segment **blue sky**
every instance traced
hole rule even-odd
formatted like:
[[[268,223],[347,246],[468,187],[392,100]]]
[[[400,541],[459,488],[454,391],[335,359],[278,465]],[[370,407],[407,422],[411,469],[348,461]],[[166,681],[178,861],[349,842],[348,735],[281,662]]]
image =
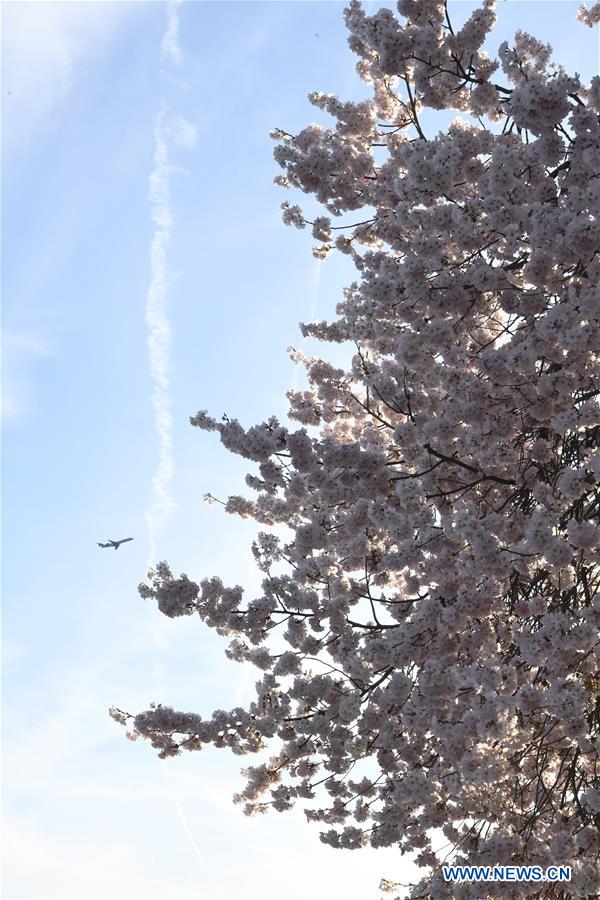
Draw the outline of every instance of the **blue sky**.
[[[285,393],[297,377],[285,348],[301,344],[297,321],[330,316],[352,272],[344,259],[319,264],[310,256],[311,235],[281,225],[279,204],[289,196],[271,183],[276,171],[268,132],[277,126],[293,132],[320,115],[305,99],[311,89],[355,99],[365,93],[354,73],[338,2],[189,2],[170,10],[162,3],[29,2],[3,3],[2,139],[3,547],[3,657],[4,897],[19,898],[328,898],[375,898],[380,877],[403,878],[408,869],[394,851],[339,852],[323,846],[301,813],[246,819],[230,798],[241,787],[240,760],[212,750],[160,764],[149,746],[131,745],[106,712],[111,704],[137,712],[154,700],[207,714],[248,700],[257,674],[224,658],[225,641],[195,621],[167,621],[136,594],[151,552],[146,521],[161,449],[153,409],[145,317],[151,280],[152,207],[147,182],[155,164],[157,115],[161,109],[170,167],[168,208],[175,224],[164,248],[165,310],[170,331],[168,362],[173,478],[167,487],[175,505],[155,535],[155,556],[196,578],[213,574],[256,591],[259,583],[249,548],[255,528],[201,502],[206,490],[219,497],[244,492],[245,465],[187,422],[199,408],[238,417],[246,425],[286,412]],[[554,44],[557,59],[587,77],[597,72],[598,37],[575,21],[577,2],[502,2],[492,47],[521,27]],[[161,52],[169,15],[178,19],[181,61]],[[135,536],[117,552],[97,549],[96,540]],[[455,3],[456,19],[465,19],[474,4]],[[175,140],[184,120],[190,127],[186,147]]]

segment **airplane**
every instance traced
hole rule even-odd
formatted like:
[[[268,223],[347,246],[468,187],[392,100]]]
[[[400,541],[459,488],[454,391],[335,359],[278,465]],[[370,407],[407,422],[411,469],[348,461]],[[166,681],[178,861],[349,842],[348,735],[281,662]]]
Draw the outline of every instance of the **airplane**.
[[[121,544],[133,540],[133,538],[129,537],[124,539],[118,540],[110,540],[106,543],[102,543],[98,542],[98,546],[102,548],[113,548],[117,550]]]

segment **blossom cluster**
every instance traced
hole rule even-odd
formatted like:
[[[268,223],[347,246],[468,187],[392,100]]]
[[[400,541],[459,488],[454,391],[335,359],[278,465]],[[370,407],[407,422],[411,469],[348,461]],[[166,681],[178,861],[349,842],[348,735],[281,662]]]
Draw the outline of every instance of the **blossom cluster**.
[[[492,60],[481,48],[494,23],[494,3],[488,0],[455,32],[442,0],[399,0],[399,17],[386,7],[370,15],[354,0],[344,13],[360,75],[373,91],[373,99],[350,104],[328,94],[311,93],[310,101],[335,119],[332,128],[310,125],[296,135],[276,131],[279,184],[316,196],[326,213],[309,224],[297,204],[285,204],[284,220],[297,228],[310,224],[323,256],[335,247],[352,257],[358,275],[338,305],[336,320],[302,325],[303,335],[355,348],[347,369],[291,351],[307,372],[308,388],[289,392],[290,428],[274,418],[247,429],[236,420],[218,421],[202,410],[190,422],[202,430],[217,432],[225,448],[257,465],[247,480],[254,498],[230,497],[226,509],[268,526],[287,526],[289,539],[264,531],[253,546],[264,579],[259,597],[247,601],[241,588],[209,577],[196,584],[160,563],[140,590],[168,616],[195,615],[230,639],[229,658],[255,664],[261,673],[250,708],[218,711],[209,719],[159,706],[132,717],[117,709],[112,714],[168,757],[210,743],[244,754],[278,743],[271,760],[245,770],[247,784],[236,798],[250,814],[307,802],[306,817],[323,825],[322,839],[333,847],[394,846],[415,856],[425,874],[410,896],[482,898],[482,885],[447,885],[437,868],[451,847],[457,864],[571,864],[573,897],[597,896],[600,849],[600,618],[598,521],[600,513],[600,359],[600,77],[586,85],[551,63],[551,49],[523,31]],[[462,113],[443,134],[426,135],[419,116],[423,106]],[[485,885],[486,896],[539,897],[539,885]],[[597,5],[579,15],[589,25],[599,20]],[[441,829],[449,845],[438,853],[434,837]],[[359,221],[346,224],[345,215],[364,209]],[[331,217],[341,222],[336,240]]]

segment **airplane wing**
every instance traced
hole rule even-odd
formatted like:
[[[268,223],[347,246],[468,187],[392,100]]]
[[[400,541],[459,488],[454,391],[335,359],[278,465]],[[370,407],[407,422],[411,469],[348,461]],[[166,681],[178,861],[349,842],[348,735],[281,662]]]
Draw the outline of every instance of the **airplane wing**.
[[[133,540],[133,538],[129,537],[129,538],[117,540],[118,541],[111,541],[111,545],[116,549],[118,549],[121,544]]]

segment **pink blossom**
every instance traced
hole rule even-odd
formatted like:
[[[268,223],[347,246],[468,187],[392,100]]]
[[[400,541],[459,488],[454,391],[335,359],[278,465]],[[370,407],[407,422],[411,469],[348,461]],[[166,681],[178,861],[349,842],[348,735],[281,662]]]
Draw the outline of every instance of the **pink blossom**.
[[[321,258],[336,249],[352,258],[358,275],[339,301],[334,321],[303,324],[303,336],[353,348],[346,368],[291,350],[293,360],[306,369],[307,389],[289,391],[289,424],[272,419],[252,427],[199,412],[190,422],[204,431],[217,431],[225,448],[255,466],[246,479],[253,498],[231,496],[224,509],[270,526],[286,525],[286,538],[265,530],[252,546],[263,584],[254,598],[216,578],[177,578],[160,562],[139,590],[167,616],[195,615],[230,640],[227,655],[261,670],[249,709],[218,710],[208,719],[157,705],[134,717],[116,708],[110,714],[166,757],[210,743],[246,755],[276,744],[277,756],[245,770],[246,786],[237,797],[249,814],[315,799],[306,817],[325,826],[320,838],[332,847],[392,846],[417,856],[427,872],[410,896],[455,897],[441,878],[435,831],[441,828],[459,864],[571,864],[573,896],[597,895],[600,647],[599,548],[598,544],[600,253],[600,79],[586,86],[551,62],[551,48],[521,30],[491,59],[480,49],[495,20],[493,1],[485,0],[457,32],[448,25],[444,0],[399,0],[400,18],[385,7],[370,15],[354,0],[344,13],[360,75],[373,97],[355,104],[318,92],[309,101],[332,118],[331,128],[310,125],[296,135],[274,132],[280,185],[312,195],[325,209],[309,224],[298,204],[283,204],[286,224],[311,225]],[[426,107],[463,113],[444,132],[426,135],[419,113]],[[481,900],[483,887],[474,884],[455,895]],[[598,3],[579,17],[588,25],[599,22]],[[346,776],[364,763],[369,777],[364,784]],[[539,885],[521,883],[518,896],[538,896]]]

